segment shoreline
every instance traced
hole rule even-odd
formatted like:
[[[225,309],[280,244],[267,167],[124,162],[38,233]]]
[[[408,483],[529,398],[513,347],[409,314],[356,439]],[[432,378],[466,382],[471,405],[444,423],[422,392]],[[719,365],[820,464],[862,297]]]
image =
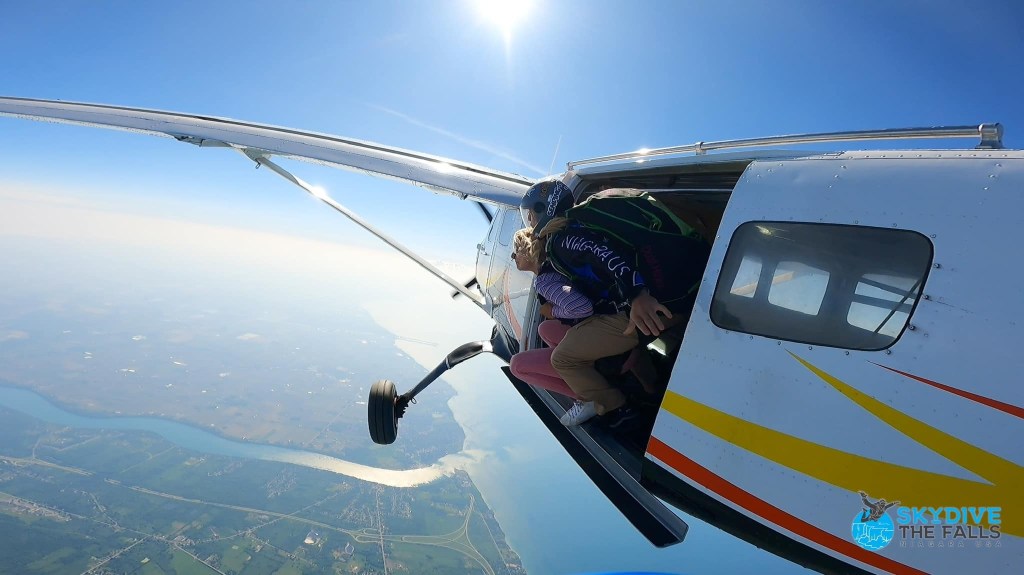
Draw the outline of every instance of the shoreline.
[[[452,464],[452,460],[460,460],[464,458],[463,451],[442,454],[437,460],[431,463],[421,464],[419,468],[394,469],[386,466],[378,466],[376,462],[366,462],[344,459],[344,454],[330,453],[302,446],[292,446],[275,443],[260,442],[223,433],[216,428],[204,428],[189,420],[146,414],[134,414],[116,413],[99,410],[80,409],[79,406],[71,406],[31,387],[16,384],[7,380],[0,379],[0,390],[5,389],[19,390],[33,394],[58,409],[72,415],[89,419],[111,419],[116,420],[145,419],[181,425],[195,431],[210,434],[226,441],[242,444],[256,448],[263,447],[306,453],[312,455],[335,459],[356,465],[383,471],[402,472],[418,469],[437,467],[451,469],[465,467]],[[157,433],[149,430],[138,430],[149,433]],[[8,407],[6,408],[21,412],[16,408]],[[465,443],[465,433],[463,432],[463,447]],[[37,419],[41,419],[31,414],[26,414]]]

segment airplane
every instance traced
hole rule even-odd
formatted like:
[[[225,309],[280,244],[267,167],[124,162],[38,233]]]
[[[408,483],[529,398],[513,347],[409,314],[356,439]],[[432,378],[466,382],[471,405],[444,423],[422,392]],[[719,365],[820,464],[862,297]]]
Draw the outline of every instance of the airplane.
[[[822,133],[708,142],[616,154],[571,162],[556,176],[580,200],[606,187],[641,189],[668,202],[681,219],[696,222],[711,248],[690,320],[643,347],[662,368],[664,392],[640,440],[616,436],[598,422],[566,428],[558,420],[572,402],[503,373],[564,449],[617,508],[657,548],[682,542],[688,527],[669,505],[800,565],[824,573],[1010,573],[1024,567],[1024,467],[1024,388],[1011,382],[1024,368],[1024,354],[1017,353],[1024,299],[1011,241],[1023,207],[1024,151],[1003,149],[1001,124],[980,125]],[[491,316],[496,324],[489,339],[460,345],[411,390],[401,394],[386,378],[372,385],[367,420],[372,440],[385,445],[397,440],[398,421],[420,392],[445,371],[483,352],[508,360],[517,352],[542,346],[535,330],[541,319],[530,275],[511,263],[511,235],[524,226],[518,209],[522,196],[538,180],[423,153],[347,138],[209,116],[105,105],[0,96],[0,115],[141,132],[203,147],[232,149],[307,191],[403,253]],[[405,181],[432,191],[488,205],[489,230],[477,248],[476,285],[458,282],[272,160],[276,155]],[[800,145],[928,139],[947,148],[809,151]],[[948,147],[953,138],[978,138],[974,148]]]

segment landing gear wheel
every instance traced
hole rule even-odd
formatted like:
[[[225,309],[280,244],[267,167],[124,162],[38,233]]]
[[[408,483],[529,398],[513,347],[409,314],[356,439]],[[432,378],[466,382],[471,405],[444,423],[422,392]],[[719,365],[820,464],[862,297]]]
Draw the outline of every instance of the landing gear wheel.
[[[395,386],[390,380],[379,380],[372,385],[368,404],[368,419],[370,436],[375,443],[385,445],[394,443],[397,435],[396,400],[396,391]]]

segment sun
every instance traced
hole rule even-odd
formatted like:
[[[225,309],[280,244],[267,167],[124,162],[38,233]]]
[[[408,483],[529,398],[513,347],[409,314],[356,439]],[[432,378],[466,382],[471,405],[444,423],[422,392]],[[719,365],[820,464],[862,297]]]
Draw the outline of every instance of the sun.
[[[524,21],[529,14],[533,4],[532,0],[475,0],[478,13],[485,19],[498,26],[502,31],[506,41],[510,40],[513,31],[517,25]]]

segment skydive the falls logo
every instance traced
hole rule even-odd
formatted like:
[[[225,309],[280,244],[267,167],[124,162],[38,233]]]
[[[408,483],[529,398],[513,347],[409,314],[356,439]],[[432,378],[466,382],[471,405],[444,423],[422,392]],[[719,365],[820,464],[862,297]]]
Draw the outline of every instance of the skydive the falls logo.
[[[860,491],[864,508],[854,516],[851,526],[851,535],[855,543],[866,549],[873,551],[881,550],[890,544],[895,534],[895,527],[893,521],[886,511],[891,507],[899,505],[900,501],[888,502],[883,498],[871,503],[866,492]]]
[[[899,533],[900,548],[931,548],[1000,547],[1001,523],[1001,507],[912,507],[900,506],[900,501],[889,502],[885,499],[871,500],[867,493],[859,491],[863,508],[855,515],[851,524],[851,536],[854,542],[866,549],[876,551],[886,548]],[[888,510],[895,507],[896,523],[889,515]]]

